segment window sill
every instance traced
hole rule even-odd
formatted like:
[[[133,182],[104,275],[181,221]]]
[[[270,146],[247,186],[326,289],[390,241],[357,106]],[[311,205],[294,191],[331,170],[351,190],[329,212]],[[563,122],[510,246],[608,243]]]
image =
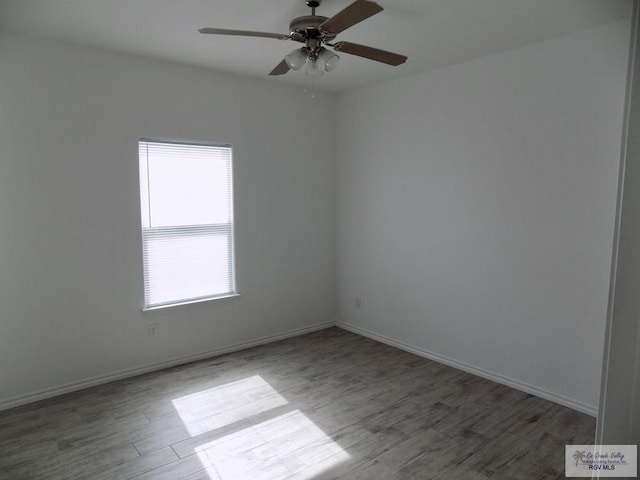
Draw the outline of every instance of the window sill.
[[[175,303],[166,304],[149,307],[143,307],[142,310],[144,312],[169,308],[179,306],[213,301],[217,300],[233,298],[239,297],[242,295],[239,293],[233,293],[231,294],[223,295],[221,296],[209,297],[198,299]]]

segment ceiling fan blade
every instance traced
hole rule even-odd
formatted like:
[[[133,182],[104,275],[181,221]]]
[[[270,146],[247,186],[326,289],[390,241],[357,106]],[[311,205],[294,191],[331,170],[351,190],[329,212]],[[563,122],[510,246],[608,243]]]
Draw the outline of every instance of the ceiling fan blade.
[[[318,27],[323,34],[335,35],[360,22],[382,11],[382,7],[373,1],[365,0],[356,0],[356,1],[326,21]]]
[[[290,68],[284,59],[268,74],[271,75],[282,75],[287,73],[290,69]]]
[[[260,37],[265,38],[272,38],[276,39],[285,40],[292,38],[287,34],[280,34],[274,33],[262,32],[239,30],[228,29],[212,28],[202,28],[197,31],[203,34],[231,35],[236,36]]]
[[[370,59],[376,61],[394,66],[397,66],[406,62],[408,57],[394,53],[363,45],[347,42],[338,42],[334,45],[334,49],[339,52],[350,54]]]

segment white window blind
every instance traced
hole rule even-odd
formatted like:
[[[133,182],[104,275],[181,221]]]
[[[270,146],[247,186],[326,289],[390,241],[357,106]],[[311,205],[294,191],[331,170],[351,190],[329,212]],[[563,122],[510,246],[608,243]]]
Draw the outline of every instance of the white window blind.
[[[230,145],[196,144],[146,139],[140,139],[139,144],[141,211],[144,273],[145,309],[213,298],[235,294],[233,238],[232,150]]]

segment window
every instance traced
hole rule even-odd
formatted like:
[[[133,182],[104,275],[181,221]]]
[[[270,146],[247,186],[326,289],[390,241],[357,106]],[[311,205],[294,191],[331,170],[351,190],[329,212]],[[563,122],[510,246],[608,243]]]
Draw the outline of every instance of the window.
[[[144,273],[145,309],[234,295],[235,285],[233,243],[232,152],[230,144],[199,144],[162,140],[140,139],[139,144],[141,211]]]

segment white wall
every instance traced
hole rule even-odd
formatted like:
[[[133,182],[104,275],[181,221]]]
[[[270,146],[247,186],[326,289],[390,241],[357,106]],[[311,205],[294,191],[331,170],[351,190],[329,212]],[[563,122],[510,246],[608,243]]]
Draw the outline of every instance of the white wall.
[[[337,153],[338,203],[337,249],[339,322],[357,331],[466,368],[594,414],[598,399],[613,231],[630,22],[624,21],[446,68],[347,93],[339,97]],[[362,297],[362,308],[355,308],[354,298]]]
[[[0,295],[0,408],[79,386],[77,382],[326,323],[334,321],[335,205],[334,96],[319,94],[314,100],[299,87],[286,87],[171,64],[11,36],[0,36]],[[234,146],[236,208],[237,278],[242,297],[141,313],[143,291],[139,213],[137,139],[142,136],[229,142]],[[147,339],[148,323],[159,325],[159,339]]]

